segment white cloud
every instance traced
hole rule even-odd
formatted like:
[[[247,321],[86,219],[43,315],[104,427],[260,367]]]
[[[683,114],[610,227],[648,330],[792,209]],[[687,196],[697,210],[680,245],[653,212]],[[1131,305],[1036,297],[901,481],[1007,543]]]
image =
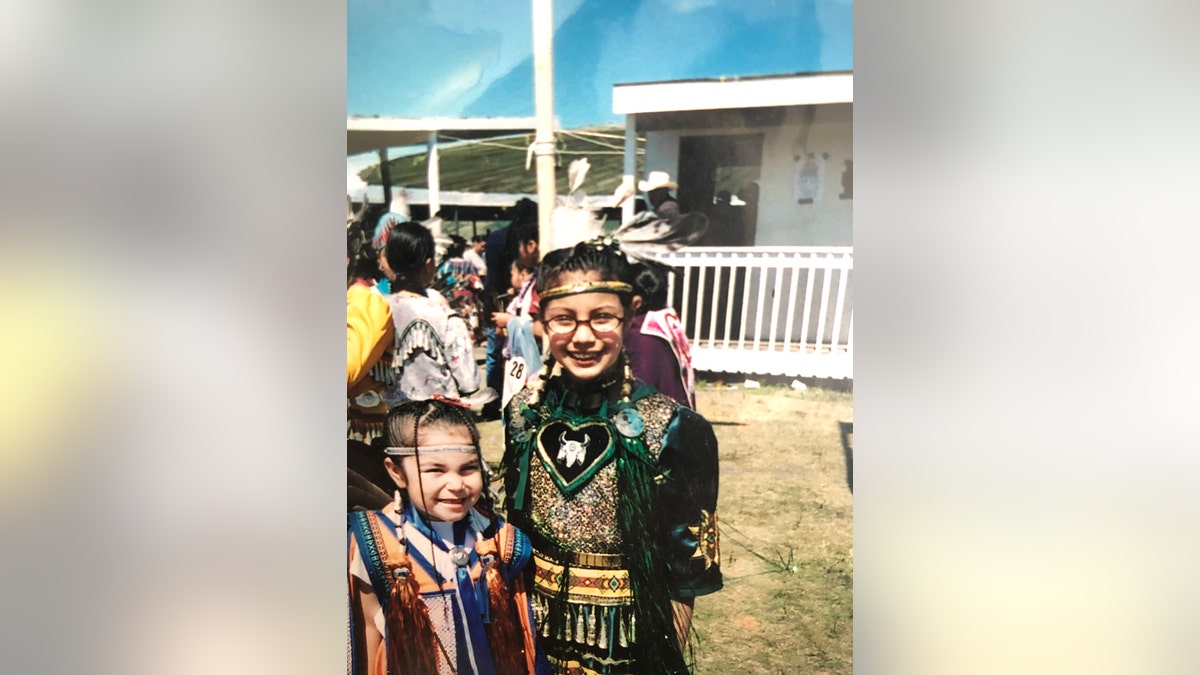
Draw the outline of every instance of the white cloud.
[[[716,0],[670,0],[668,4],[670,5],[672,11],[679,13],[688,13],[716,5]]]
[[[438,85],[425,93],[415,107],[420,110],[434,110],[453,109],[455,114],[460,114],[465,107],[477,97],[478,93],[471,95],[473,89],[477,87],[483,78],[484,64],[479,62],[465,64],[454,71],[443,75],[438,81]]]
[[[461,70],[438,81],[437,87],[421,100],[420,105],[444,105],[452,101],[457,114],[473,103],[496,81],[506,76],[516,67],[532,56],[532,14],[530,2],[498,3],[493,0],[461,0],[451,3],[432,3],[429,21],[440,28],[459,33],[480,33],[480,26],[487,26],[486,34],[490,37],[498,37],[490,47],[495,50],[473,66],[473,71]],[[556,0],[553,9],[553,23],[556,30],[582,7],[584,0]]]

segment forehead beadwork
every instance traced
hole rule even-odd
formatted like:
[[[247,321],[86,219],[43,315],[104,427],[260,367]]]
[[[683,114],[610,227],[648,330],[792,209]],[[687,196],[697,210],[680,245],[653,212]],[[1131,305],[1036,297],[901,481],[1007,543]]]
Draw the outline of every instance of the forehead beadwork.
[[[632,284],[618,281],[582,281],[575,283],[554,287],[541,294],[540,298],[542,302],[556,298],[585,293],[593,293],[602,292],[619,294],[632,292]]]
[[[476,453],[478,450],[475,445],[434,445],[426,446],[422,445],[419,448],[421,455],[440,452],[451,452]],[[390,446],[385,448],[385,454],[393,456],[412,456],[417,454],[418,448],[415,446]]]

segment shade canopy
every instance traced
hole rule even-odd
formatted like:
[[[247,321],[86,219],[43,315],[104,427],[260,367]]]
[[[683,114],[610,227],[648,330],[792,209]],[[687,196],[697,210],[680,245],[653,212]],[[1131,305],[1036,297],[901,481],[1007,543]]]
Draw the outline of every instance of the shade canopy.
[[[484,118],[405,118],[383,117],[348,117],[347,122],[347,157],[386,148],[426,145],[432,133],[437,133],[441,141],[489,138],[533,132],[535,128],[534,118],[508,118],[504,117]]]

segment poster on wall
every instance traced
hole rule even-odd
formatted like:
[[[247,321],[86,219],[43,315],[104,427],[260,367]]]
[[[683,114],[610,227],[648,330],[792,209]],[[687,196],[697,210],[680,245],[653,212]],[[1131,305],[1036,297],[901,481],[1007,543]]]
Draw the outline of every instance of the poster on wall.
[[[819,195],[822,178],[821,162],[810,152],[802,163],[797,159],[794,187],[794,199],[800,204],[812,203]]]

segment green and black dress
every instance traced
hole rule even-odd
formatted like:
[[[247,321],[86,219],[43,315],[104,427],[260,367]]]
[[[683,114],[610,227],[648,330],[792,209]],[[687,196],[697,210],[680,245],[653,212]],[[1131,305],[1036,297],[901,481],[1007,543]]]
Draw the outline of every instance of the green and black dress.
[[[509,520],[531,537],[535,563],[528,567],[530,595],[544,648],[557,674],[687,673],[688,665],[674,627],[671,600],[684,600],[715,592],[722,587],[716,509],[718,490],[717,442],[710,424],[701,415],[643,384],[619,385],[593,393],[562,376],[546,381],[543,390],[528,387],[514,396],[505,412],[505,499]]]

